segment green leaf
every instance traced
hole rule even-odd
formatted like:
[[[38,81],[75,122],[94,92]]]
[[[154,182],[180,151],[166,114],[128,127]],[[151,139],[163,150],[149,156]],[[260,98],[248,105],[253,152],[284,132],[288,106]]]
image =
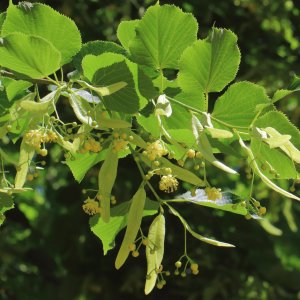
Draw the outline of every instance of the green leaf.
[[[272,103],[274,103],[294,93],[296,91],[291,90],[281,89],[282,90],[277,90],[274,94],[272,98]]]
[[[128,212],[130,205],[130,201],[126,201],[121,204],[116,206],[111,209],[111,217],[109,223],[105,223],[101,217],[97,215],[90,218],[90,226],[92,231],[102,242],[104,255],[106,255],[109,250],[114,248],[115,244],[115,239],[117,235],[122,229],[126,227],[127,223]],[[150,216],[156,214],[159,207],[158,202],[146,199],[146,201],[143,213],[143,217]]]
[[[98,153],[95,153],[87,152],[83,154],[79,153],[74,153],[72,157],[73,158],[67,159],[66,163],[70,169],[76,181],[81,182],[88,171],[95,165],[100,162],[104,160],[107,154],[108,149],[105,149]],[[118,153],[118,157],[121,158],[126,157],[130,152],[130,150],[123,150],[119,152]]]
[[[115,43],[111,42],[103,41],[93,41],[86,43],[82,46],[81,50],[77,53],[72,62],[75,68],[81,73],[83,72],[82,65],[82,61],[85,56],[90,54],[96,56],[100,55],[107,52],[110,52],[118,54],[126,55],[126,51],[119,45]]]
[[[136,35],[129,44],[129,48],[132,60],[137,63],[149,66],[158,69],[173,68],[178,69],[178,61],[184,49],[195,41],[197,37],[198,26],[195,18],[190,13],[184,13],[178,8],[172,5],[164,5],[162,6],[156,5],[149,8],[141,20],[137,24],[135,29]]]
[[[142,220],[145,203],[146,198],[146,194],[143,183],[142,185],[137,191],[131,200],[131,204],[129,209],[128,216],[127,225],[124,237],[116,258],[115,263],[115,268],[118,269],[124,264],[128,257],[130,252],[130,245],[134,243],[138,234]]]
[[[3,38],[0,45],[0,64],[4,67],[33,78],[43,78],[54,72],[59,68],[60,58],[59,52],[48,42],[45,39],[33,36],[29,36],[19,33],[12,33]]]
[[[223,90],[225,86],[235,78],[240,62],[240,53],[237,44],[237,36],[229,30],[213,28],[211,35],[205,40],[198,40],[191,46],[186,49],[180,59],[179,66],[178,82],[183,91],[188,92],[198,91],[211,92],[219,92]]]
[[[294,74],[293,77],[293,79],[291,83],[289,84],[288,89],[288,90],[299,91],[300,89],[300,77],[298,77],[298,76]]]
[[[153,220],[150,226],[148,236],[149,244],[146,248],[147,268],[147,276],[144,291],[147,296],[154,288],[157,281],[158,273],[157,271],[160,267],[163,259],[164,253],[165,231],[165,219],[164,215],[160,214]],[[154,248],[154,253],[151,252]]]
[[[240,82],[234,84],[230,86],[224,94],[217,100],[213,111],[212,116],[219,120],[224,122],[234,127],[249,127],[252,122],[257,114],[256,110],[256,106],[260,104],[267,104],[271,102],[265,92],[264,88],[258,85],[248,82]]]
[[[136,36],[136,32],[135,29],[140,20],[132,20],[128,21],[122,21],[119,25],[117,31],[117,36],[123,47],[127,50],[129,50],[129,44],[132,39]]]
[[[132,73],[129,66],[131,63],[123,55],[112,53],[106,53],[98,56],[90,55],[85,56],[82,63],[84,74],[95,86],[108,86],[120,82],[124,82],[128,84],[125,87],[110,95],[105,96],[102,100],[104,104],[108,109],[120,112],[129,113],[134,113],[138,111],[139,107],[139,98],[136,91],[135,84]]]
[[[2,27],[6,17],[6,12],[2,12],[1,14],[0,12],[0,32],[1,34]]]
[[[247,209],[241,205],[240,205],[243,200],[241,197],[230,192],[222,192],[222,198],[215,200],[209,200],[205,192],[205,190],[201,189],[196,189],[195,195],[191,196],[191,192],[187,192],[183,194],[178,196],[173,200],[166,200],[169,202],[175,202],[173,203],[180,202],[192,203],[194,204],[212,208],[231,212],[232,213],[243,215],[247,215],[248,213]]]
[[[81,35],[76,25],[72,20],[56,11],[47,5],[38,3],[27,5],[27,10],[22,2],[18,6],[10,5],[7,10],[7,15],[2,28],[2,35],[6,35],[15,32],[19,32],[28,35],[32,35],[41,37],[48,41],[60,52],[61,56],[60,66],[70,62],[71,58],[81,49]],[[43,60],[39,59],[40,65]]]
[[[11,196],[10,196],[5,193],[0,192],[0,226],[2,225],[5,219],[4,213],[9,210],[13,208],[14,208],[14,204]]]
[[[201,111],[205,111],[205,98],[203,92],[199,90],[196,90],[192,92],[182,92],[175,96],[175,100],[176,100],[179,102]]]
[[[148,132],[151,132],[151,135],[156,138],[160,136],[161,132],[157,117],[153,114],[150,114],[149,118],[142,115],[137,115],[136,118],[137,122]]]
[[[59,69],[61,58],[60,53],[49,42],[42,38],[34,36],[30,36],[19,33],[13,33],[4,37],[0,45],[0,65],[9,69],[36,79],[42,78],[47,76]]]
[[[104,150],[99,153],[93,153],[87,152],[83,154],[78,153],[74,154],[73,158],[72,159],[68,159],[66,163],[70,169],[75,179],[76,180],[80,183],[89,169],[90,169],[99,162],[105,159],[107,152],[108,151]]]
[[[10,101],[16,100],[22,97],[27,93],[26,90],[33,85],[33,84],[27,81],[21,80],[12,80],[6,87],[6,93],[9,100]]]

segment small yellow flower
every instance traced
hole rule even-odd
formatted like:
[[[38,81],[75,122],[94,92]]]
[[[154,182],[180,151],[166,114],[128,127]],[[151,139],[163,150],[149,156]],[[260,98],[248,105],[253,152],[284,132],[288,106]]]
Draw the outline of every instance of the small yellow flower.
[[[27,145],[36,149],[39,149],[41,145],[42,139],[42,135],[40,131],[36,130],[29,130],[24,136],[24,140]]]
[[[209,200],[215,200],[222,199],[222,196],[221,189],[213,187],[212,188],[210,187],[206,187],[205,190],[205,192]]]
[[[170,175],[166,175],[168,176],[162,176],[160,181],[159,184],[159,189],[165,192],[169,193],[173,192],[177,190],[179,184],[177,180],[174,176]]]
[[[101,146],[100,142],[99,142],[92,138],[90,138],[85,141],[82,151],[83,150],[82,152],[84,153],[88,151],[90,151],[96,153],[100,152],[102,150],[102,146]]]
[[[149,159],[149,160],[153,161],[157,158],[159,158],[168,153],[168,151],[164,146],[162,142],[163,141],[157,140],[155,142],[151,143],[147,143],[146,151],[145,152]]]
[[[92,199],[88,198],[89,199],[85,200],[83,205],[82,206],[83,209],[85,213],[92,216],[98,213],[100,213],[100,209],[99,204],[98,202]]]
[[[120,138],[113,140],[113,150],[116,152],[118,152],[122,150],[127,150],[128,148],[128,141],[125,140],[121,138]]]

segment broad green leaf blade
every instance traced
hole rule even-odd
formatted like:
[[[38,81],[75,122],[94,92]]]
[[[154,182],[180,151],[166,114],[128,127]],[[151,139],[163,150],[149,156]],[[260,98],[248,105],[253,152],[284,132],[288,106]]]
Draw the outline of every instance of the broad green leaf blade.
[[[75,153],[72,155],[72,159],[67,159],[66,163],[70,169],[76,181],[81,182],[88,171],[94,166],[98,163],[104,160],[107,154],[108,149],[105,149],[98,153],[95,153],[87,152],[83,154],[79,153]],[[130,150],[123,150],[118,152],[118,156],[119,158],[123,158],[130,154]]]
[[[149,228],[148,239],[150,244],[146,248],[147,270],[147,276],[145,284],[145,289],[144,289],[146,296],[152,291],[155,286],[157,280],[158,274],[157,270],[159,270],[163,259],[164,253],[165,231],[165,218],[163,214],[159,214],[153,221]],[[154,247],[154,253],[152,253],[151,249],[153,250]]]
[[[117,36],[123,47],[127,50],[129,50],[129,44],[132,39],[136,36],[136,32],[135,29],[140,20],[132,20],[128,21],[122,21],[119,25],[117,31]]]
[[[206,40],[199,40],[185,50],[182,55],[179,64],[179,70],[178,79],[179,85],[184,92],[202,91],[207,93],[212,92],[220,92],[235,78],[240,62],[240,53],[237,44],[237,36],[229,30],[214,28],[211,34]]]
[[[191,196],[191,192],[187,192],[183,194],[178,196],[173,200],[169,200],[169,202],[185,202],[208,207],[221,210],[228,211],[232,213],[243,215],[247,215],[248,211],[244,206],[240,205],[243,200],[241,197],[230,192],[222,192],[222,199],[212,200],[208,199],[207,195],[203,189],[198,189],[195,191],[195,195]]]
[[[2,12],[1,14],[0,12],[0,35],[1,33],[2,27],[6,17],[6,12]]]
[[[127,259],[130,252],[130,245],[134,243],[140,227],[143,215],[144,205],[145,207],[146,194],[143,184],[137,191],[131,200],[131,204],[129,210],[128,217],[127,226],[123,240],[116,258],[115,264],[115,268],[118,269],[124,264]]]
[[[2,225],[5,219],[4,213],[9,210],[14,208],[13,198],[5,193],[0,192],[0,226]]]
[[[272,103],[275,103],[280,100],[294,93],[296,91],[291,90],[281,89],[282,90],[277,90],[274,94],[272,98]]]
[[[149,8],[143,17],[138,23],[135,29],[136,31],[136,36],[129,44],[129,48],[132,60],[135,62],[152,67],[156,69],[160,69],[171,68],[178,69],[178,61],[184,49],[195,41],[197,37],[198,25],[196,20],[190,13],[184,13],[178,8],[172,5],[156,5]]]
[[[61,55],[49,42],[42,38],[34,36],[25,35],[21,33],[13,33],[4,37],[0,45],[0,65],[11,70],[28,76],[37,79],[45,77],[55,72],[60,67]]]
[[[72,159],[68,159],[66,163],[70,169],[76,181],[81,182],[88,171],[90,169],[99,162],[104,160],[106,156],[107,152],[106,150],[103,150],[99,153],[93,153],[87,152],[83,154],[78,153],[74,154],[73,158]]]
[[[295,90],[293,91],[300,90],[300,77],[295,74],[293,75],[293,79],[291,83],[289,84],[288,89],[291,90]]]
[[[83,60],[82,65],[84,71],[84,75],[92,82],[94,86],[99,87],[108,86],[117,83],[122,82],[126,83],[126,86],[112,94],[102,98],[104,104],[108,109],[120,112],[129,113],[134,113],[138,111],[139,107],[139,98],[136,89],[132,73],[129,66],[131,64],[123,55],[112,53],[106,53],[98,56],[90,55],[85,56]]]
[[[7,10],[7,15],[2,28],[2,36],[15,32],[19,32],[28,35],[32,35],[41,37],[50,42],[61,54],[60,66],[70,62],[71,58],[81,49],[81,35],[76,25],[72,20],[56,11],[47,5],[38,3],[27,5],[27,10],[22,2],[18,6],[10,5]]]
[[[102,242],[104,255],[106,255],[108,251],[115,247],[115,239],[118,233],[125,227],[127,223],[128,213],[130,205],[130,201],[126,201],[116,206],[111,208],[111,217],[109,223],[105,223],[102,218],[98,216],[94,216],[90,218],[90,226],[92,231]],[[145,205],[143,213],[143,217],[150,216],[156,214],[158,210],[159,206],[158,202],[146,199]]]
[[[182,92],[175,96],[175,100],[178,102],[185,104],[183,105],[188,105],[189,107],[194,108],[201,111],[205,111],[205,99],[203,91],[199,90],[196,90],[192,92]],[[171,99],[170,99],[171,101],[173,100]]]
[[[168,204],[169,210],[170,208],[171,213],[178,217],[181,222],[188,232],[193,236],[199,240],[212,245],[220,247],[235,247],[234,245],[218,241],[211,238],[208,238],[201,235],[192,230],[188,223],[186,221],[180,214],[179,212],[169,205]]]
[[[33,148],[29,147],[25,142],[23,139],[20,148],[20,152],[16,176],[15,179],[15,189],[19,189],[23,188],[24,184],[25,183],[27,174],[30,164],[35,152]]]
[[[10,78],[9,78],[9,82],[6,84],[4,84],[6,91],[7,97],[10,102],[12,102],[21,98],[27,94],[27,89],[32,86],[32,83],[22,80],[14,80]],[[0,81],[2,81],[6,79],[8,79],[8,78],[4,78]]]
[[[213,111],[212,116],[234,127],[249,127],[251,123],[254,119],[257,113],[256,106],[260,104],[266,104],[271,103],[263,87],[249,82],[240,82],[234,84],[230,86],[224,94],[217,100]]]
[[[142,115],[138,115],[137,114],[136,119],[139,125],[143,127],[147,132],[151,132],[151,135],[156,138],[160,137],[161,132],[160,125],[159,125],[157,117],[153,114],[150,114],[150,116],[146,117]]]
[[[110,206],[111,192],[116,179],[118,166],[118,154],[112,151],[112,147],[110,147],[105,158],[104,162],[101,167],[99,172],[98,181],[98,186],[99,190],[98,193],[101,200],[101,205],[102,211],[101,216],[104,222],[109,222],[110,216]]]
[[[72,62],[75,68],[81,73],[83,73],[82,65],[82,61],[85,56],[88,55],[92,55],[97,56],[107,52],[110,52],[118,54],[126,55],[126,51],[121,46],[117,44],[112,42],[102,41],[93,41],[86,43],[82,46],[81,50],[77,53]]]

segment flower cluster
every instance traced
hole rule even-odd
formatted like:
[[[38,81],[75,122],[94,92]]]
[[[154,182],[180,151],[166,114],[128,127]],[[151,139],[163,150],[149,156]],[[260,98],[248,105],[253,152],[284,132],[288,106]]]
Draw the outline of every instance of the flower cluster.
[[[113,141],[113,150],[114,152],[118,152],[123,150],[127,150],[128,148],[128,141],[124,140],[125,139],[118,138]]]
[[[89,151],[96,153],[100,152],[102,150],[102,146],[101,146],[100,142],[99,142],[92,138],[88,138],[84,143],[83,147],[80,151],[80,153],[85,153]]]
[[[205,190],[205,192],[209,200],[215,200],[222,199],[222,195],[221,190],[220,188],[210,187],[206,187]]]
[[[92,199],[89,198],[85,200],[83,205],[82,206],[83,209],[85,213],[92,216],[98,213],[100,213],[101,210],[99,206],[99,202],[93,199]]]
[[[142,153],[147,156],[148,156],[149,160],[152,161],[165,155],[168,154],[168,150],[167,150],[162,142],[163,141],[157,140],[155,142],[151,143],[147,143],[147,145],[146,150]]]
[[[57,137],[56,133],[51,130],[50,130],[43,132],[39,130],[35,129],[36,130],[31,130],[27,132],[24,136],[24,140],[27,145],[31,147],[36,149],[36,150],[40,149],[42,143],[56,142],[58,137]]]
[[[159,189],[165,192],[169,193],[173,192],[177,190],[179,184],[178,181],[173,175],[169,174],[170,175],[162,176],[160,181],[159,184]]]
[[[113,152],[117,153],[118,152],[123,150],[127,150],[128,149],[128,145],[129,141],[133,139],[133,138],[131,135],[129,136],[125,133],[124,132],[120,134],[119,132],[114,132],[113,137],[114,137],[113,146]]]

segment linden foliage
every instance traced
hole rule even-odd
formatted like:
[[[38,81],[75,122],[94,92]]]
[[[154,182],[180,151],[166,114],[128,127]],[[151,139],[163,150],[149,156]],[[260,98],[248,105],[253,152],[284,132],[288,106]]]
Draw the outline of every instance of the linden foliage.
[[[1,158],[0,215],[2,224],[5,212],[13,207],[13,194],[27,192],[26,183],[36,178],[36,169],[46,165],[38,156],[46,156],[52,143],[59,145],[65,154],[65,162],[71,170],[76,180],[80,182],[91,168],[98,164],[100,170],[97,191],[89,194],[82,207],[90,217],[91,230],[102,240],[105,255],[113,246],[116,235],[125,227],[125,234],[117,256],[115,266],[120,269],[131,252],[134,257],[139,256],[141,247],[145,247],[147,266],[145,293],[150,293],[154,286],[162,288],[166,282],[163,276],[171,274],[162,268],[164,252],[165,224],[164,212],[168,211],[177,217],[184,227],[185,237],[187,232],[199,240],[216,246],[229,247],[234,246],[196,233],[175,207],[175,203],[183,202],[224,210],[251,218],[259,218],[267,211],[254,197],[254,183],[261,181],[269,188],[287,198],[300,200],[297,196],[279,186],[279,179],[292,180],[292,193],[299,177],[300,149],[300,132],[285,115],[275,109],[274,103],[299,89],[300,80],[296,77],[289,89],[277,91],[272,99],[268,97],[263,87],[246,81],[237,82],[227,87],[235,78],[240,62],[240,55],[236,35],[228,29],[213,28],[206,39],[198,39],[198,24],[193,16],[172,5],[156,5],[149,8],[140,20],[120,22],[117,35],[121,45],[112,42],[94,41],[82,45],[80,32],[73,21],[43,4],[22,2],[15,6],[11,0],[7,11],[1,14],[0,63],[1,67],[0,116],[0,138],[20,146],[19,159],[16,164],[1,146]],[[119,160],[128,155],[134,160],[141,175],[140,186],[131,199],[123,199],[117,204],[112,192],[117,175]],[[243,176],[244,172],[225,164],[231,156],[240,159],[252,180],[249,195],[238,196],[222,187],[210,186],[210,169],[218,168],[221,176]],[[188,266],[192,274],[198,274],[198,264],[188,256],[185,249],[183,256],[176,263],[175,274],[186,276]],[[66,99],[77,121],[65,123],[60,119],[61,99]],[[157,214],[146,235],[140,228],[144,217]],[[212,111],[208,111],[210,92],[221,92]],[[3,168],[15,163],[16,170],[15,179]],[[190,190],[180,196],[172,196],[179,186]],[[62,67],[68,63],[75,70],[66,76]]]

